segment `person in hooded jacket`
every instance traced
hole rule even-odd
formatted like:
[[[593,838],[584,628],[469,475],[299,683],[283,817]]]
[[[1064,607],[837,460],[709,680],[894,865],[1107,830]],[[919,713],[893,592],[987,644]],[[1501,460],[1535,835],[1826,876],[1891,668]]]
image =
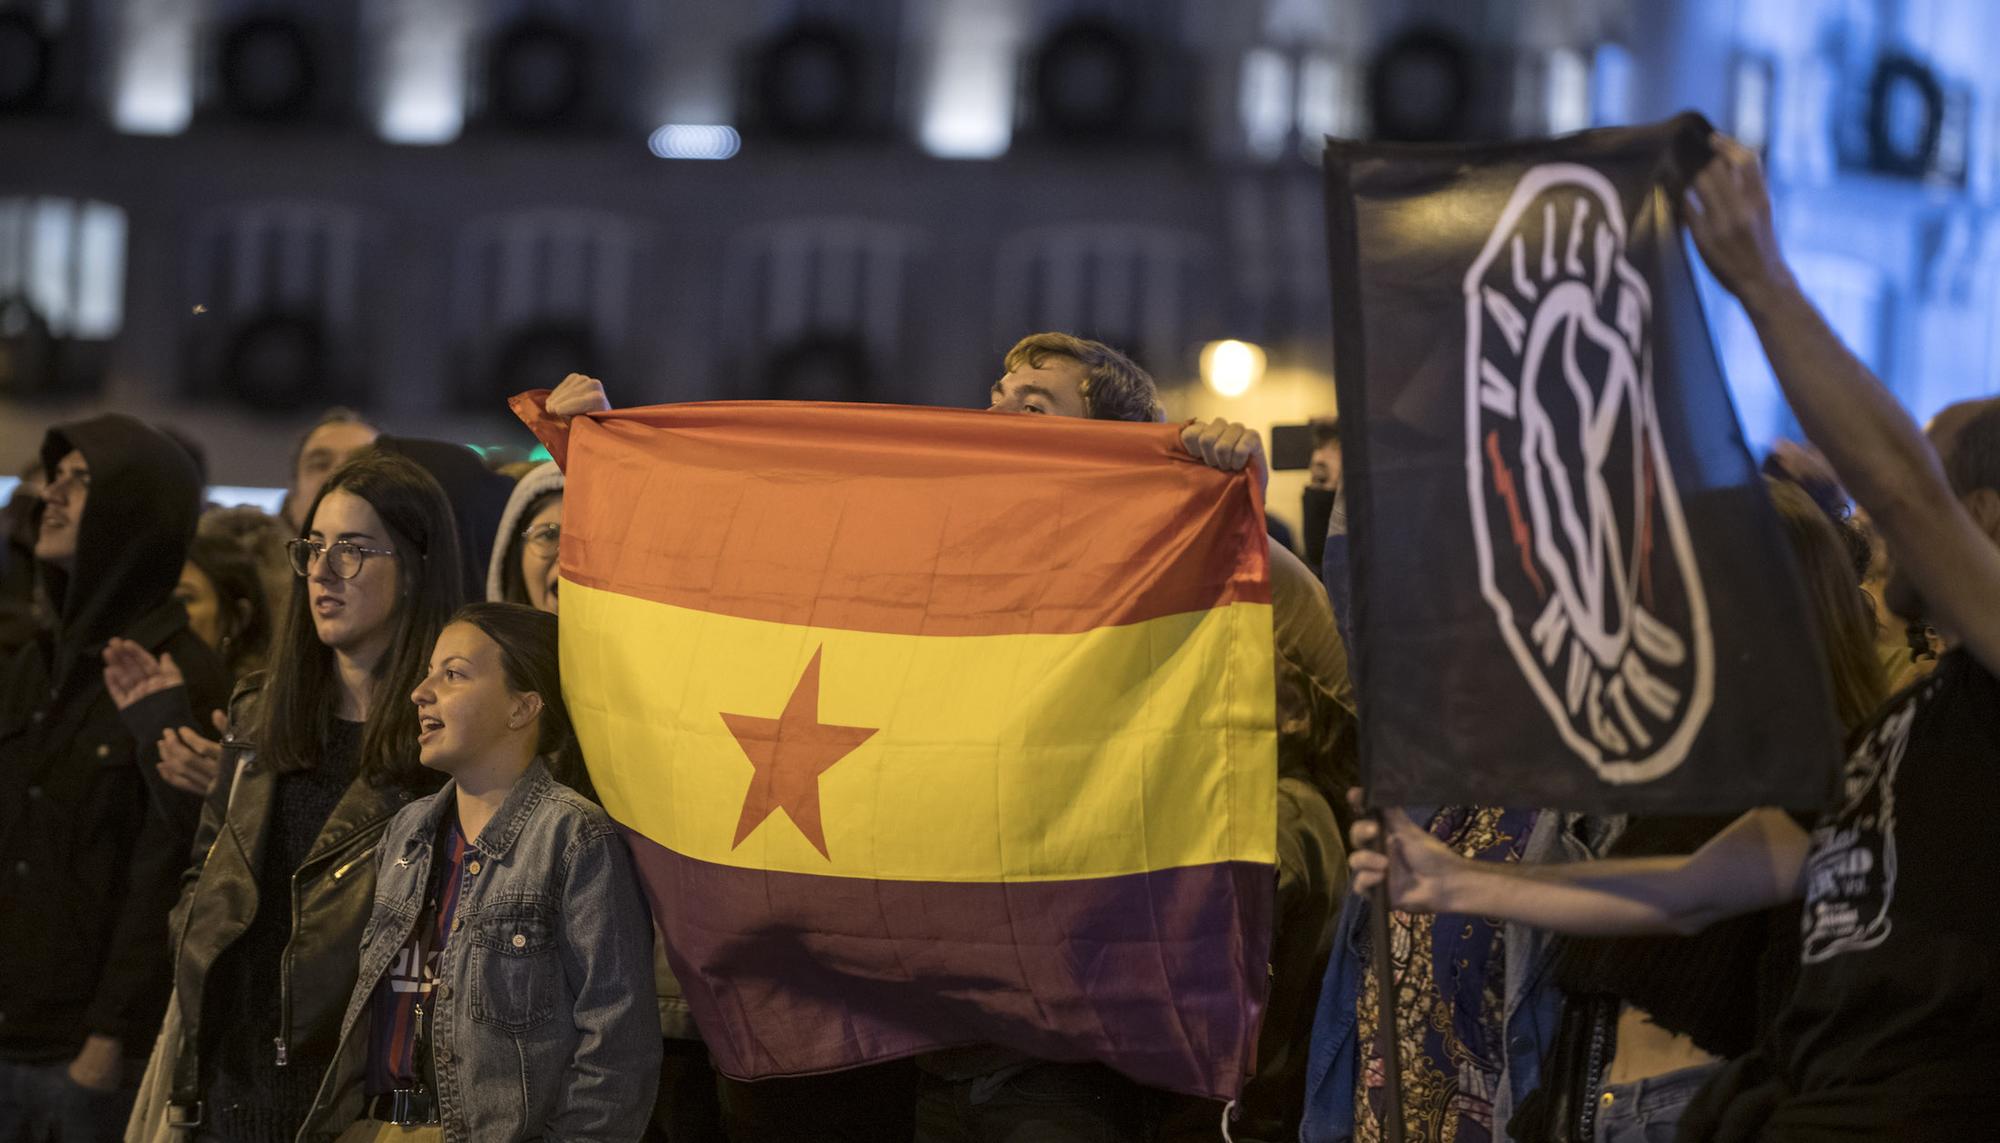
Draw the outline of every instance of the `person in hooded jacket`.
[[[558,556],[564,493],[564,474],[553,460],[531,469],[516,483],[502,515],[492,549],[486,582],[486,597],[489,601],[524,604],[546,612],[559,612]]]
[[[221,664],[193,633],[174,589],[194,531],[202,491],[193,463],[181,446],[141,421],[114,413],[49,431],[40,453],[47,478],[33,545],[38,574],[54,613],[54,627],[17,651],[0,671],[0,912],[8,921],[0,947],[0,1140],[115,1138],[130,1102],[129,1086],[159,1024],[168,994],[167,921],[187,854],[198,800],[161,782],[155,767],[161,716],[194,707],[205,720],[227,695]],[[107,644],[122,640],[179,665],[182,691],[137,702],[107,685],[102,657]]]

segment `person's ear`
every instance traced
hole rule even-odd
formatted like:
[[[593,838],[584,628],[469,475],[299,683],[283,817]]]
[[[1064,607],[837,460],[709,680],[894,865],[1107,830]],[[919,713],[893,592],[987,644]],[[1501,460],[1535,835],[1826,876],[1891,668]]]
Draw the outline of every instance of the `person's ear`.
[[[509,729],[518,731],[532,724],[542,714],[543,704],[541,696],[535,692],[524,692],[516,695],[509,717]]]

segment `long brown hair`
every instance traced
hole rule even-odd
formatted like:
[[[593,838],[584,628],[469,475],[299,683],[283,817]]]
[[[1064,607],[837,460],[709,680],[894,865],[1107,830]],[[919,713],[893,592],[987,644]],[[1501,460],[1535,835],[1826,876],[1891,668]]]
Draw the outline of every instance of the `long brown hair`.
[[[301,539],[309,533],[318,505],[334,491],[344,491],[367,502],[387,528],[397,567],[396,633],[390,648],[376,665],[361,753],[360,774],[374,784],[422,787],[435,780],[418,762],[416,710],[406,697],[424,675],[429,654],[448,617],[464,601],[457,534],[451,510],[439,485],[423,468],[403,457],[372,451],[355,458],[332,475],[303,517]],[[315,766],[336,708],[337,682],[333,651],[319,641],[310,613],[307,579],[296,577],[262,690],[256,742],[259,758],[279,770],[309,769]]]
[[[1851,732],[1870,716],[1886,697],[1886,686],[1875,642],[1876,623],[1872,605],[1862,590],[1852,557],[1834,521],[1802,488],[1788,480],[1767,478],[1766,484],[1799,567],[1811,614],[1824,651],[1837,715],[1844,730]]]

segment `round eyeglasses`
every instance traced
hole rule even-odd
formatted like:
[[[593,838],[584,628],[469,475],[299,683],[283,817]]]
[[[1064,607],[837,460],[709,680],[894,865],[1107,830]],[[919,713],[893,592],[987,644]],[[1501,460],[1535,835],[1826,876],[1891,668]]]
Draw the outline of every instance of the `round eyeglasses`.
[[[526,528],[519,535],[528,550],[541,557],[555,556],[559,550],[561,531],[561,523],[551,522]]]
[[[291,565],[296,574],[303,577],[311,574],[313,563],[323,555],[333,575],[341,579],[352,579],[359,575],[369,555],[390,557],[397,554],[392,550],[368,548],[346,541],[338,541],[330,545],[306,539],[292,539],[285,544]]]

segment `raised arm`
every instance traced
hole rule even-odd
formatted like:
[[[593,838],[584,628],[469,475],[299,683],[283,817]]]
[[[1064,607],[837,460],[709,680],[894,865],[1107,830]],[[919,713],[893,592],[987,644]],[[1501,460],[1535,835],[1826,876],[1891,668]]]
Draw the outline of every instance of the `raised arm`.
[[[1989,535],[2000,519],[1977,522],[1955,495],[1928,440],[1879,379],[1849,351],[1803,293],[1778,248],[1767,189],[1755,154],[1732,140],[1715,137],[1715,156],[1695,180],[1687,198],[1687,223],[1702,257],[1724,286],[1743,302],[1785,395],[1809,438],[1827,457],[1844,485],[1869,512],[1893,560],[1922,594],[1932,622],[1960,640],[1989,671],[2000,672],[2000,559],[2000,549]],[[1990,507],[2000,517],[2000,495]]]
[[[1350,831],[1355,890],[1366,893],[1388,877],[1392,905],[1401,911],[1493,917],[1574,935],[1607,936],[1697,932],[1718,921],[1797,898],[1808,839],[1795,822],[1778,810],[1754,810],[1746,813],[1692,855],[1680,857],[1628,858],[1546,865],[1504,864],[1466,860],[1415,824],[1401,809],[1385,813],[1389,831],[1386,854],[1377,844],[1381,834],[1372,820],[1357,821]]]

